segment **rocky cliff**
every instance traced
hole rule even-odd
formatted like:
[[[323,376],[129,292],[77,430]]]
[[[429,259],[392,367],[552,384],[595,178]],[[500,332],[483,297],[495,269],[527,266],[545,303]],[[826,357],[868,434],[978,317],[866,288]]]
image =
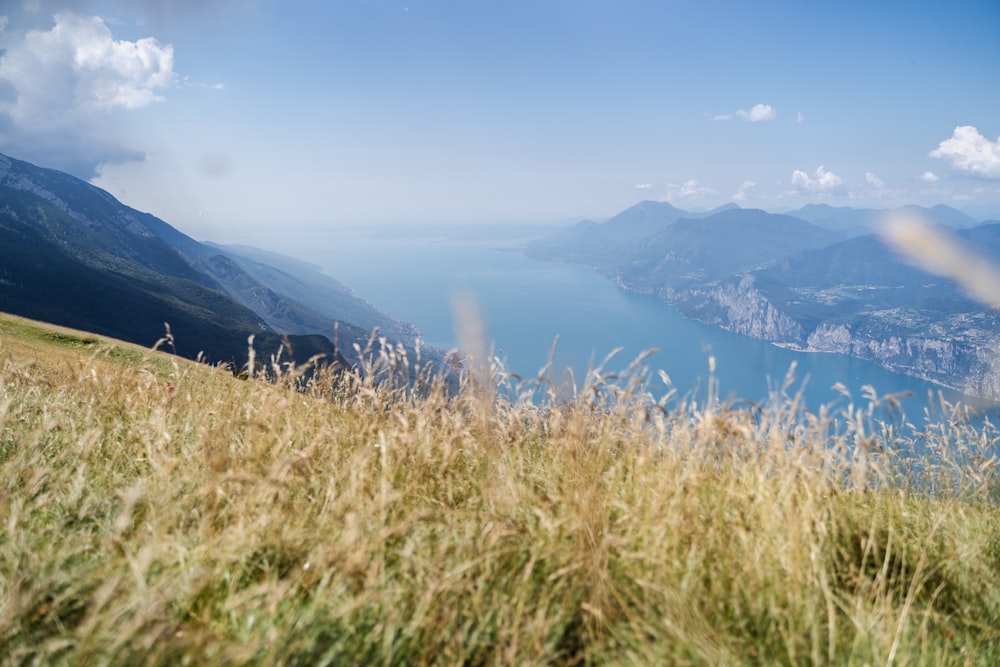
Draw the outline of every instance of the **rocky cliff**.
[[[810,351],[839,353],[875,362],[893,371],[951,387],[968,395],[1000,401],[1000,375],[998,365],[1000,361],[1000,335],[981,331],[975,334],[950,338],[936,337],[932,335],[890,335],[878,338],[862,330],[852,330],[847,324],[823,323],[808,336],[806,350]]]
[[[875,233],[888,211],[812,205],[786,215],[733,207],[700,215],[649,202],[634,206],[604,223],[586,222],[530,245],[526,252],[542,259],[582,263],[615,280],[622,288],[659,297],[687,317],[743,335],[801,350],[842,354],[874,362],[890,370],[957,389],[967,395],[1000,401],[1000,315],[972,300],[952,282],[908,264]],[[947,205],[929,208],[907,207],[899,209],[945,228],[988,260],[1000,265],[1000,222],[978,222]]]
[[[986,313],[961,313],[937,322],[921,322],[916,326],[901,308],[858,313],[847,321],[822,321],[812,326],[789,313],[759,289],[752,274],[744,274],[721,283],[682,290],[664,289],[655,293],[690,318],[744,335],[805,351],[842,354],[876,363],[890,370],[953,388],[967,395],[992,400],[1000,400],[1000,335],[996,316]]]
[[[775,306],[757,289],[753,275],[744,274],[737,279],[684,290],[674,295],[674,305],[688,317],[754,338],[798,346],[805,341],[806,333],[801,324]]]

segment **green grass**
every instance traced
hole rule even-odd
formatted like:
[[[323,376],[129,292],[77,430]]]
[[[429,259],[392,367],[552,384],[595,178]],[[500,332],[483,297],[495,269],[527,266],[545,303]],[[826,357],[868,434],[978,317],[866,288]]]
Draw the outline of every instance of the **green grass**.
[[[391,350],[372,358],[383,374],[293,377],[292,368],[270,361],[271,382],[238,379],[228,372],[85,334],[0,315],[0,664],[295,664],[872,664],[996,664],[1000,657],[1000,513],[997,506],[996,431],[955,415],[942,425],[910,429],[881,425],[855,405],[835,413],[806,414],[786,391],[760,409],[650,395],[642,369],[612,385],[594,375],[575,398],[536,405],[498,395],[492,381],[467,382],[454,394],[429,381],[417,389],[387,377],[387,369],[417,362]]]

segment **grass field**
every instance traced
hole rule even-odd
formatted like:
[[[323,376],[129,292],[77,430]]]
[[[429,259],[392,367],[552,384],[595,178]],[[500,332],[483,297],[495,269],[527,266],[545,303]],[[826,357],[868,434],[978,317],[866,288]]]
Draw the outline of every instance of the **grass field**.
[[[955,412],[936,425],[875,422],[866,410],[874,396],[812,415],[801,410],[788,390],[764,406],[718,404],[713,398],[651,395],[641,363],[624,379],[591,377],[574,397],[535,404],[495,390],[493,380],[466,381],[456,395],[428,382],[418,389],[355,375],[317,374],[296,379],[290,365],[271,365],[270,380],[236,378],[232,373],[98,337],[0,315],[0,665],[101,665],[739,664],[988,665],[1000,664],[1000,520],[995,430]],[[391,354],[374,358],[374,364],[405,361]]]

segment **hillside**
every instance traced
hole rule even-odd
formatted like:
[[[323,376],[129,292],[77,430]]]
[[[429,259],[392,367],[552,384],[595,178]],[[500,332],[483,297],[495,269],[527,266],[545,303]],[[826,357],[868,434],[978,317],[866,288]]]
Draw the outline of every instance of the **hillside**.
[[[275,253],[247,246],[223,246],[207,243],[203,245],[214,249],[221,255],[231,260],[255,283],[283,296],[284,303],[301,304],[298,308],[281,308],[281,302],[266,311],[272,314],[271,324],[276,328],[294,333],[330,333],[336,325],[353,328],[366,338],[375,328],[392,340],[412,345],[421,334],[413,325],[399,321],[375,309],[372,305],[355,295],[351,289],[323,273],[321,267]],[[344,331],[345,340],[356,342],[358,335]]]
[[[535,407],[491,398],[483,384],[466,385],[456,396],[372,384],[369,375],[243,381],[221,370],[87,333],[0,315],[0,608],[0,660],[5,664],[310,664],[995,664],[1000,654],[1000,560],[996,457],[981,446],[997,440],[996,430],[952,413],[945,426],[905,427],[888,399],[867,398],[819,416],[800,413],[787,393],[760,407],[721,406],[709,396],[683,404],[634,375],[611,387],[603,377],[568,404]]]
[[[969,396],[1000,400],[1000,376],[997,372],[997,350],[1000,343],[1000,316],[969,297],[952,282],[911,267],[877,236],[861,236],[817,250],[804,252],[773,266],[727,278],[716,284],[695,287],[674,294],[675,304],[688,316],[748,335],[807,350],[838,353],[873,361],[891,370],[958,389]],[[1000,225],[986,225],[958,232],[982,252],[995,254]]]
[[[376,327],[390,342],[412,349],[419,335],[415,328],[385,315],[318,270],[291,259],[249,248],[229,249],[198,242],[159,219],[126,206],[106,192],[72,176],[0,155],[0,310],[99,333],[150,346],[165,334],[165,323],[170,325],[177,353],[192,359],[200,355],[208,361],[245,363],[248,337],[252,335],[264,358],[276,352],[288,338],[292,354],[301,361],[322,353],[331,361],[345,362],[339,350],[349,351],[357,343],[363,349]],[[428,350],[440,360],[441,352]]]
[[[997,371],[1000,316],[971,300],[953,283],[910,266],[876,235],[889,211],[810,205],[784,216],[740,207],[691,216],[667,204],[644,202],[602,223],[581,223],[529,245],[527,255],[541,259],[576,262],[592,267],[625,289],[655,295],[690,319],[799,350],[836,353],[871,361],[893,371],[952,388],[972,398],[1000,402],[1000,375]],[[908,206],[897,209],[945,228],[996,264],[1000,262],[1000,223],[978,222],[955,208],[939,205],[928,208]],[[641,239],[626,233],[619,244],[609,241],[628,220],[650,222],[655,217],[659,223],[631,225]]]

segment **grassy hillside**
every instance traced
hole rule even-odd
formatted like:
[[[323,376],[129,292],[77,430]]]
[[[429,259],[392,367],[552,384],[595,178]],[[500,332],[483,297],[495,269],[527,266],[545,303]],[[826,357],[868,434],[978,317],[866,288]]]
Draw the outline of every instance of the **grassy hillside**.
[[[901,418],[879,425],[851,404],[834,414],[806,415],[783,393],[767,406],[718,406],[709,395],[690,400],[648,395],[642,370],[625,379],[595,378],[575,399],[543,407],[498,398],[484,383],[468,383],[458,395],[373,385],[371,380],[317,374],[296,391],[291,377],[267,383],[82,333],[0,315],[0,664],[859,664],[996,664],[1000,656],[1000,512],[997,507],[996,430],[974,425],[957,412],[944,425],[910,430]]]
[[[283,336],[266,327],[263,319],[222,292],[191,278],[158,273],[124,259],[115,270],[90,265],[60,248],[53,240],[41,241],[37,235],[13,228],[4,228],[5,221],[0,218],[0,310],[151,345],[164,333],[164,322],[169,322],[177,343],[176,352],[192,359],[202,354],[213,362],[244,361],[245,343],[249,335],[255,335],[259,346],[273,354],[282,344]],[[290,336],[295,345],[298,358],[304,360],[321,353],[333,356],[333,346],[329,339],[316,335]],[[111,262],[114,258],[106,255],[101,261]],[[185,264],[187,272],[194,271]]]

